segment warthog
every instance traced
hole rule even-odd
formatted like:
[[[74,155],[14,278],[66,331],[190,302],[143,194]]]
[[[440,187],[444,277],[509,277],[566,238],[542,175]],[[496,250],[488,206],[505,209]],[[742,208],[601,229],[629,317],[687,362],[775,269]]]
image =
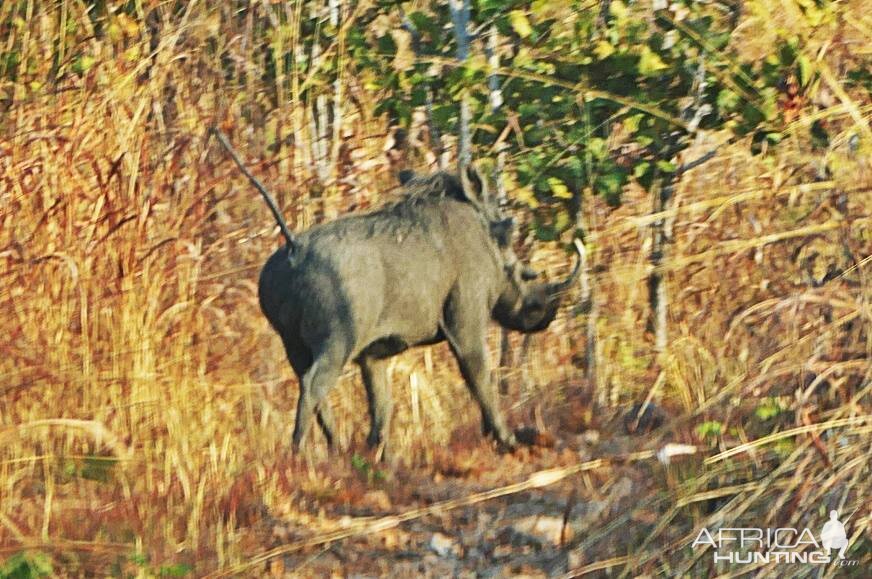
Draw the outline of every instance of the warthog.
[[[544,330],[555,318],[561,296],[579,273],[578,263],[568,278],[560,283],[534,283],[535,273],[520,264],[511,247],[512,221],[501,217],[489,200],[482,180],[473,169],[458,177],[441,172],[427,177],[406,177],[402,198],[375,211],[350,215],[315,227],[297,236],[289,231],[262,186],[246,172],[267,199],[288,242],[268,259],[260,275],[259,296],[262,311],[283,341],[287,357],[301,383],[292,443],[297,450],[303,442],[315,415],[330,445],[334,442],[334,424],[326,397],[350,360],[360,367],[368,398],[371,427],[367,442],[373,447],[387,442],[392,403],[387,374],[387,359],[411,347],[447,341],[459,365],[462,376],[481,409],[484,433],[493,435],[504,449],[512,449],[517,443],[500,412],[491,380],[486,336],[489,318],[514,331],[533,332]]]

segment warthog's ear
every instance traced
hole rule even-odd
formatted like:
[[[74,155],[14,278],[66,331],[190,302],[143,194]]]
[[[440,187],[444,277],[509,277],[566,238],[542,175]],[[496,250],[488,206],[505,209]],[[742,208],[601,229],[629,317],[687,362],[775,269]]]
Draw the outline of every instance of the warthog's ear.
[[[398,179],[401,185],[405,185],[415,177],[415,172],[411,170],[405,169],[407,170],[401,170],[398,174]]]
[[[474,203],[482,204],[487,201],[488,193],[485,183],[474,166],[470,164],[465,169],[461,171],[461,182],[465,195]]]
[[[500,247],[508,247],[511,243],[511,238],[514,227],[514,220],[510,217],[497,221],[490,222],[490,232],[492,236],[497,242]]]

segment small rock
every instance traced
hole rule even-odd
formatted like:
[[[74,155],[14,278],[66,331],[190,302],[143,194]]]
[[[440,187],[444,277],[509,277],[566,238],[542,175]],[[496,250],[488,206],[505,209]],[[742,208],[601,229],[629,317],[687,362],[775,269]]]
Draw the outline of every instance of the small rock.
[[[547,544],[558,546],[561,544],[561,536],[564,531],[563,518],[554,516],[530,516],[522,519],[513,524],[512,528],[516,533],[532,537],[542,544]],[[567,525],[566,532],[566,538],[568,540],[571,530]]]
[[[600,438],[600,434],[598,430],[590,429],[592,430],[587,430],[580,435],[581,441],[587,444],[595,444],[599,442]]]
[[[492,556],[494,559],[498,559],[507,557],[512,555],[513,551],[513,546],[506,544],[502,545],[498,545],[493,549]]]
[[[584,561],[584,557],[582,553],[578,550],[572,550],[568,553],[567,560],[567,566],[570,571],[577,569],[583,565]]]
[[[441,557],[447,557],[456,555],[459,551],[457,543],[450,537],[440,532],[436,532],[432,536],[429,543],[429,548]]]

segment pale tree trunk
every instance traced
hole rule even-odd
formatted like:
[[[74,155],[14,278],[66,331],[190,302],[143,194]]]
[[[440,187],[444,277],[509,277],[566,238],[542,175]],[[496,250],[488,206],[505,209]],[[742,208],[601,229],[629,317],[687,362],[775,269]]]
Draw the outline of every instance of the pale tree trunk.
[[[502,92],[500,86],[499,77],[497,72],[500,64],[498,50],[499,40],[497,28],[492,25],[489,31],[485,51],[488,60],[490,71],[488,78],[489,100],[492,111],[497,112],[503,103]],[[512,352],[508,329],[501,328],[500,351],[498,372],[499,376],[499,390],[502,395],[509,392],[508,370],[511,365]],[[505,148],[502,142],[498,146],[496,163],[493,170],[492,179],[495,184],[497,202],[500,207],[506,207],[508,199],[502,177],[505,163]]]
[[[580,285],[580,310],[587,315],[585,363],[585,377],[591,386],[596,386],[597,363],[597,349],[598,345],[596,324],[598,311],[594,297],[591,271],[590,258],[586,247],[580,239],[575,242],[579,250],[579,259],[581,260],[579,281]]]
[[[649,298],[650,310],[649,329],[654,333],[655,341],[655,349],[658,354],[665,352],[668,344],[668,314],[669,298],[663,268],[666,258],[666,251],[668,243],[668,228],[667,219],[662,218],[656,220],[652,225],[652,248],[650,256],[651,272],[649,279]],[[670,204],[675,182],[671,174],[655,179],[651,187],[652,203],[652,212],[656,214],[666,211]]]
[[[468,58],[470,41],[468,28],[470,8],[470,0],[450,0],[449,5],[451,13],[457,45],[456,56],[459,64],[464,64]],[[458,139],[458,166],[462,172],[472,162],[470,121],[470,111],[468,97],[464,91],[460,105],[460,123]]]
[[[489,31],[487,43],[485,47],[486,56],[491,70],[488,78],[489,100],[492,111],[497,112],[504,102],[498,73],[500,62],[498,50],[499,44],[499,37],[497,27],[492,25]],[[493,174],[493,178],[495,182],[497,199],[500,206],[505,207],[508,200],[504,182],[502,178],[505,165],[506,153],[506,144],[501,140],[497,146],[497,156]]]
[[[338,184],[339,176],[339,159],[342,140],[343,112],[343,61],[345,49],[344,35],[339,30],[342,11],[341,0],[329,0],[330,14],[330,24],[339,35],[338,41],[338,51],[336,75],[333,86],[333,121],[332,142],[330,160],[330,178],[333,185]]]
[[[293,139],[293,150],[292,167],[295,174],[302,175],[309,171],[311,167],[311,150],[306,145],[305,127],[306,123],[305,107],[302,102],[300,70],[299,64],[305,57],[301,31],[301,24],[303,12],[303,7],[301,3],[286,3],[285,7],[287,18],[290,24],[291,36],[289,40],[292,53],[292,64],[290,72],[290,121],[289,132]],[[308,222],[303,223],[307,226]]]
[[[312,143],[313,155],[316,170],[320,184],[325,187],[329,186],[331,174],[330,159],[330,107],[327,93],[321,90],[315,98],[314,109],[310,123],[313,139]],[[318,70],[321,66],[320,61],[322,57],[323,49],[320,42],[320,34],[316,33],[312,44],[311,55],[311,70]],[[329,0],[328,7],[328,15],[332,18],[333,12],[333,0]],[[323,13],[321,4],[315,11],[316,17],[320,19]]]
[[[593,257],[581,239],[575,241],[579,251],[580,267],[580,274],[579,278],[580,290],[579,311],[586,316],[585,331],[584,376],[589,388],[597,394],[597,400],[600,405],[604,406],[607,402],[606,392],[600,389],[598,383],[598,319],[599,307],[593,274]],[[586,235],[595,225],[595,215],[591,209],[585,216],[585,199],[581,200],[575,221]]]
[[[649,278],[649,296],[650,312],[649,329],[654,332],[655,344],[655,351],[662,355],[668,347],[668,320],[669,298],[665,272],[666,254],[668,246],[671,240],[674,217],[663,217],[652,223],[652,248],[650,257],[651,271]],[[662,213],[670,209],[676,186],[685,172],[704,163],[715,155],[716,149],[707,153],[695,161],[681,165],[674,173],[662,173],[653,180],[651,189],[653,214]],[[711,107],[703,102],[706,85],[705,60],[701,58],[696,72],[695,85],[696,94],[693,103],[682,111],[682,118],[687,121],[688,130],[692,132],[696,130],[703,118],[711,112]]]
[[[605,404],[605,393],[598,383],[599,374],[598,369],[599,352],[598,325],[599,302],[596,295],[591,293],[589,302],[590,306],[588,313],[586,328],[585,373],[585,377],[588,383],[593,390],[598,393],[602,393],[603,405]]]

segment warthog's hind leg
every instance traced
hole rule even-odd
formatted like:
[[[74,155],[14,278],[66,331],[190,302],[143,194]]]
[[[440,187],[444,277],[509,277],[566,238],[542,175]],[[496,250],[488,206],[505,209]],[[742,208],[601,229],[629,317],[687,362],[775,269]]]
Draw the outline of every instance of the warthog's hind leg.
[[[318,422],[326,439],[327,445],[329,450],[333,450],[335,446],[335,424],[332,409],[328,400],[323,398],[317,409],[317,416]]]
[[[393,405],[390,386],[387,377],[387,359],[376,359],[368,357],[363,357],[358,360],[367,394],[369,413],[371,421],[370,432],[366,442],[372,449],[384,443],[386,447]]]
[[[300,389],[302,389],[304,375],[308,372],[312,365],[312,358],[310,353],[306,347],[300,344],[285,341],[284,345],[288,359],[294,371],[297,376]],[[327,442],[328,448],[333,449],[335,442],[335,424],[332,411],[328,401],[324,400],[319,406],[317,412],[318,422],[325,436]]]
[[[327,350],[316,358],[309,369],[305,373],[300,382],[300,391],[292,442],[294,451],[298,451],[305,439],[313,416],[317,411],[320,422],[330,445],[333,441],[333,425],[332,412],[327,405],[326,396],[338,380],[345,362],[345,358],[334,351]]]

